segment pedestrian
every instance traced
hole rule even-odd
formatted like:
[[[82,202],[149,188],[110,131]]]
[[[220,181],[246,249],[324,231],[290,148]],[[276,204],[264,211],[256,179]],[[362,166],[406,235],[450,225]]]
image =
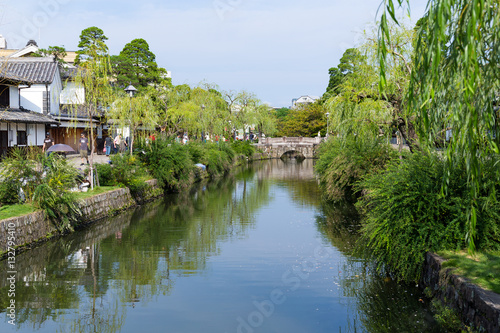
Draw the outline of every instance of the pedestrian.
[[[121,135],[119,135],[119,151],[120,153],[124,153],[127,145],[126,141],[123,139]]]
[[[111,148],[113,145],[113,140],[109,135],[105,138],[105,142],[106,156],[109,156],[111,153]]]
[[[84,165],[84,159],[86,159],[87,164],[89,164],[88,155],[88,139],[86,138],[84,133],[82,133],[81,136],[79,143],[80,143],[79,147],[80,151],[80,155],[82,162],[80,165]]]
[[[114,146],[115,154],[119,152],[118,151],[120,145],[121,139],[121,135],[117,134],[114,140]]]
[[[44,140],[42,151],[45,152],[53,145],[54,145],[54,141],[53,138],[50,137],[50,133],[48,131]],[[51,152],[47,152],[47,156],[50,156]]]

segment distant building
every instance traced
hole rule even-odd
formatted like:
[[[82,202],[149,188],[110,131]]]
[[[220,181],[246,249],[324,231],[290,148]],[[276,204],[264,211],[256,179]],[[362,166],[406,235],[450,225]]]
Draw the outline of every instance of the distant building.
[[[311,104],[315,102],[321,98],[317,96],[313,96],[305,95],[298,98],[292,99],[292,109],[297,107],[302,104],[302,105]]]

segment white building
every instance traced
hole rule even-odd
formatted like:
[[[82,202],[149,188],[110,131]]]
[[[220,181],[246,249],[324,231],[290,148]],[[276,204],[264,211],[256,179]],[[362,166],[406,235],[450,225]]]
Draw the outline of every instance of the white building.
[[[31,145],[36,146],[42,146],[45,135],[51,125],[59,124],[49,114],[59,112],[59,101],[62,85],[58,64],[51,58],[2,58],[0,62],[0,153],[5,153],[10,147]]]
[[[302,104],[302,105],[311,104],[315,102],[321,98],[317,96],[313,96],[305,95],[298,98],[292,99],[292,109],[297,107]]]

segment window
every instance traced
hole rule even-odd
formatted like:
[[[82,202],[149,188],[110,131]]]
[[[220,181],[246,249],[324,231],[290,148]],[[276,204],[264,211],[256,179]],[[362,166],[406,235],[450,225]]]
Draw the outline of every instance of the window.
[[[27,145],[27,132],[25,131],[17,131],[17,145]]]
[[[10,106],[10,95],[9,86],[5,85],[0,85],[0,107],[6,108]]]

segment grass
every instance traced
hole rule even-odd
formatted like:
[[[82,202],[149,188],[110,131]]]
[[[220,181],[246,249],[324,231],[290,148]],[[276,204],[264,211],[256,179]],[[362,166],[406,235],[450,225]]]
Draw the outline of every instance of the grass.
[[[120,186],[102,186],[100,187],[96,187],[92,190],[90,190],[86,192],[76,192],[76,199],[79,200],[83,199],[100,194],[115,190],[121,188]]]
[[[1,220],[24,215],[29,214],[37,210],[30,204],[17,204],[15,205],[8,205],[0,207],[0,220]],[[76,195],[76,199],[79,200],[87,198],[96,195],[115,190],[120,188],[120,186],[104,186],[100,187],[96,187],[93,191],[83,192],[79,192],[75,193]]]
[[[8,205],[0,207],[0,220],[6,219],[8,218],[20,216],[32,213],[36,210],[31,204],[18,204],[14,205]]]
[[[483,288],[494,292],[500,294],[500,251],[492,252],[478,252],[471,257],[466,251],[457,252],[444,251],[437,253],[448,261],[443,263],[443,267],[454,268],[454,273],[468,279],[473,283]]]

